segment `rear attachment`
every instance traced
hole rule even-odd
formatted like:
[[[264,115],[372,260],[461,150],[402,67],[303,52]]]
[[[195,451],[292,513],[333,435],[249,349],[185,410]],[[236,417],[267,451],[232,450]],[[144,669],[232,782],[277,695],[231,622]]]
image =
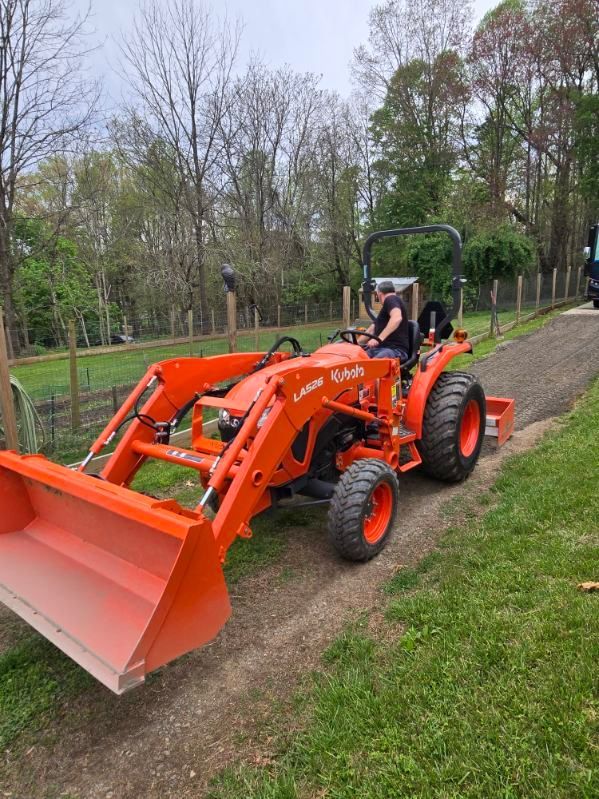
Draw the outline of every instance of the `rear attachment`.
[[[184,510],[173,500],[159,501],[84,474],[72,472],[39,456],[21,457],[11,452],[0,452],[0,600],[115,693],[121,693],[144,680],[145,674],[214,638],[230,615],[230,605],[211,522],[200,514]]]
[[[486,417],[485,436],[488,436],[497,438],[497,447],[501,446],[507,442],[511,436],[514,430],[515,416],[515,399],[501,398],[486,396]]]

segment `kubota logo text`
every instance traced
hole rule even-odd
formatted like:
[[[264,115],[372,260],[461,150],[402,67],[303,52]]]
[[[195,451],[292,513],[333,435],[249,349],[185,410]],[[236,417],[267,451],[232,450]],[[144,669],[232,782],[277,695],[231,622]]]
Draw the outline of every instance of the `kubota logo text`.
[[[322,386],[324,382],[324,377],[320,377],[308,383],[300,389],[298,393],[294,393],[293,398],[296,403],[309,393]]]
[[[348,380],[357,379],[364,376],[365,372],[363,367],[357,365],[351,368],[345,367],[342,369],[335,369],[331,371],[331,379],[336,383],[341,383]]]

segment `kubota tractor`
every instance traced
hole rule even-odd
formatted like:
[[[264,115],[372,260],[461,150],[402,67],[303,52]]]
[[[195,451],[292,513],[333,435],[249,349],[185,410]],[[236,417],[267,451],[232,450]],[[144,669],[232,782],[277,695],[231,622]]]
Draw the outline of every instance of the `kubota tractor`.
[[[441,480],[460,481],[470,474],[479,456],[485,429],[503,443],[513,427],[513,401],[486,397],[480,384],[469,373],[444,371],[453,358],[472,350],[462,330],[451,343],[439,337],[458,310],[461,282],[461,243],[457,231],[445,225],[376,232],[364,247],[364,301],[371,317],[370,251],[374,241],[390,236],[443,232],[453,237],[453,309],[441,318],[428,339],[428,352],[421,352],[422,336],[415,321],[410,322],[410,353],[404,365],[393,359],[370,359],[358,342],[356,329],[340,330],[327,345],[307,354],[295,338],[281,337],[267,353],[230,354],[205,358],[174,358],[153,365],[91,448],[77,471],[55,464],[42,456],[0,452],[0,599],[113,691],[120,693],[142,681],[147,673],[214,638],[231,613],[222,567],[229,547],[237,537],[250,537],[252,518],[266,509],[291,500],[298,493],[330,504],[328,527],[331,543],[343,557],[364,562],[381,551],[393,529],[398,503],[398,476],[416,467]],[[198,504],[194,511],[182,508],[173,500],[157,500],[128,488],[136,473],[149,458],[179,464],[198,472]],[[189,450],[171,443],[171,436],[189,412],[192,416],[192,442]],[[86,473],[91,460],[117,437],[119,442],[98,476]],[[204,412],[219,413],[220,441],[203,434]],[[286,342],[292,346],[291,353],[280,350]]]

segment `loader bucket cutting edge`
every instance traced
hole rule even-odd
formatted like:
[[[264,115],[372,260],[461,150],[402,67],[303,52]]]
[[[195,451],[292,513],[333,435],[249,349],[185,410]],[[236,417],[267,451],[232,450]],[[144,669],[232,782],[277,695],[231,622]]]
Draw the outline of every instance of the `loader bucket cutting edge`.
[[[182,510],[174,502],[162,502],[51,463],[41,456],[19,456],[11,452],[1,452],[0,463],[0,600],[110,689],[119,694],[143,680],[146,674],[182,654],[211,641],[232,612],[210,520]]]

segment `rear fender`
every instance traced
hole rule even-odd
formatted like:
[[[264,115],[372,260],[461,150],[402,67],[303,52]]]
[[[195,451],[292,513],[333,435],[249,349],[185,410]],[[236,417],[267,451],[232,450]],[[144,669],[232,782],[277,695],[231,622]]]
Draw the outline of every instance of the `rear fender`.
[[[404,423],[407,428],[416,434],[417,439],[421,439],[424,412],[428,397],[439,376],[453,359],[459,355],[472,353],[472,345],[468,341],[461,343],[443,344],[438,350],[427,359],[425,371],[419,366],[413,380],[408,396]]]

